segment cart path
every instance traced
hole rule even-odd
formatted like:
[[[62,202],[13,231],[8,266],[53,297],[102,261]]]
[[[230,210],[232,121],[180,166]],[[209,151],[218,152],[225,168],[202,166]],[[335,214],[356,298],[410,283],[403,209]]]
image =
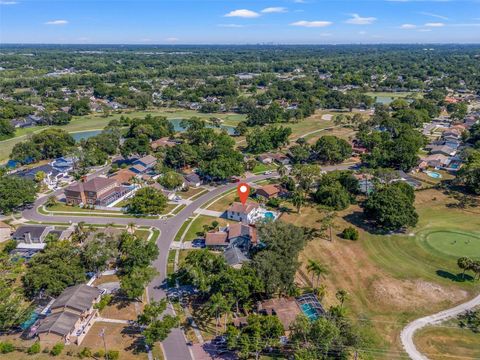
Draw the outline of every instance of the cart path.
[[[427,360],[430,359],[418,351],[414,343],[413,339],[415,332],[429,325],[433,325],[454,317],[468,310],[470,310],[480,305],[480,295],[479,295],[469,301],[449,309],[442,311],[438,313],[417,319],[408,324],[401,332],[401,341],[404,348],[407,353],[412,360]]]

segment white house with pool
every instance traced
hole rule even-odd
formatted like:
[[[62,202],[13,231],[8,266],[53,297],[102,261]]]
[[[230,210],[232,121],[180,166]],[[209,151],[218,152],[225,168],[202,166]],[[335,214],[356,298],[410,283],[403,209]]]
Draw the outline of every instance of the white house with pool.
[[[276,212],[268,210],[264,208],[259,204],[254,202],[246,202],[244,206],[241,202],[235,202],[226,210],[226,218],[232,220],[241,222],[245,224],[254,224],[261,221],[273,221],[277,219],[279,214]]]

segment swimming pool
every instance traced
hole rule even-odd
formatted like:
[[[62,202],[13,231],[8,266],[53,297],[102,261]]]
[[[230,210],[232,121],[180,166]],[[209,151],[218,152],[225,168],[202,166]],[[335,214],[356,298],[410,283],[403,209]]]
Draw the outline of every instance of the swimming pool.
[[[29,319],[25,321],[25,322],[20,325],[21,329],[24,330],[29,329],[36,321],[39,317],[39,315],[35,312],[33,312],[29,318]]]
[[[267,220],[274,220],[275,218],[275,216],[273,212],[265,212],[264,217]]]
[[[317,311],[311,304],[307,303],[299,305],[301,308],[303,313],[306,315],[309,320],[314,321],[318,319],[319,317],[319,315]]]
[[[438,179],[442,178],[442,175],[439,173],[431,171],[426,171],[427,176],[428,176],[432,178]]]

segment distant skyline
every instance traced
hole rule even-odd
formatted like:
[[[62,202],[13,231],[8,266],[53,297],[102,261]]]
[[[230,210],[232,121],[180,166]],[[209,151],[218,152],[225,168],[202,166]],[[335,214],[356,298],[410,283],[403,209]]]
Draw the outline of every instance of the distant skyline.
[[[264,43],[287,44],[403,43],[480,43],[480,0],[290,0],[250,0],[244,1],[228,0],[10,0],[0,0],[0,43],[91,44],[250,44]]]

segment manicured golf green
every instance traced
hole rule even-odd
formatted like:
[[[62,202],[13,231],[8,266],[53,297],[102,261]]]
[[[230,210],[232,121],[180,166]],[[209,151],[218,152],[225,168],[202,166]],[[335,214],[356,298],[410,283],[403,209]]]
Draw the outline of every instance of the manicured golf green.
[[[457,257],[466,256],[474,258],[480,258],[480,235],[472,233],[466,232],[442,230],[437,231],[432,231],[424,235],[424,240],[426,244],[436,250],[445,254]]]

